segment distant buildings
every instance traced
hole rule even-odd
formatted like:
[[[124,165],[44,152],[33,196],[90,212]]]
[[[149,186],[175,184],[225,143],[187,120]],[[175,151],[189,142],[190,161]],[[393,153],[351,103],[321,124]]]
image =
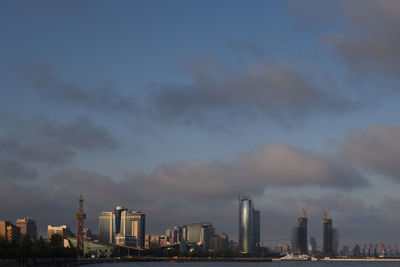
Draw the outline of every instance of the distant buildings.
[[[308,251],[309,255],[316,255],[317,253],[317,243],[315,237],[310,237],[308,245]]]
[[[251,198],[247,196],[239,196],[239,248],[241,253],[249,253],[253,252],[256,247],[259,246],[260,238],[260,212],[254,209],[253,202]]]
[[[280,244],[276,246],[275,247],[274,251],[279,253],[280,255],[287,254],[290,252],[290,248],[289,245],[285,244]]]
[[[225,251],[229,250],[229,238],[227,234],[225,233],[221,233],[223,234],[212,236],[210,241],[209,248],[210,249],[211,249],[214,251]]]
[[[21,241],[21,237],[20,228],[8,221],[3,220],[1,221],[0,222],[0,238],[6,239],[9,242],[14,242],[18,243]]]
[[[138,211],[129,210],[118,205],[114,211],[106,212],[102,212],[99,216],[99,241],[105,243],[116,243],[116,236],[119,235],[119,241],[121,236],[127,237],[124,240],[133,240],[129,237],[135,237],[137,241],[136,246],[140,248],[145,248],[145,214]]]
[[[33,240],[37,240],[37,229],[36,222],[27,217],[25,218],[17,219],[16,224],[16,226],[20,228],[20,232],[22,236],[24,236],[26,235]]]
[[[47,232],[47,236],[49,240],[51,239],[52,235],[57,234],[63,237],[64,238],[70,237],[72,236],[72,232],[69,227],[70,226],[65,225],[57,226],[48,225]]]

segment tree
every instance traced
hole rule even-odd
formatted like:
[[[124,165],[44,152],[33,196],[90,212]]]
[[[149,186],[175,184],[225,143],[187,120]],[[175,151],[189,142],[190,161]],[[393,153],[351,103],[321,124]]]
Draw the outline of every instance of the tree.
[[[31,254],[32,242],[29,236],[25,235],[24,236],[22,240],[21,249],[23,256],[23,257],[28,258]]]
[[[58,249],[63,248],[64,242],[63,237],[61,235],[57,234],[53,234],[51,237],[50,244],[51,244],[51,248],[54,249]]]

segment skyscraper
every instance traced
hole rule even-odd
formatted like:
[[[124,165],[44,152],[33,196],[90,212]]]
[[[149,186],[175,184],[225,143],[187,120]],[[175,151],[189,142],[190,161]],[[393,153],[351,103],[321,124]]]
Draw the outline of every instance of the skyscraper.
[[[333,239],[332,220],[330,219],[325,219],[327,218],[323,219],[323,256],[326,257],[332,257],[333,255]]]
[[[102,212],[99,216],[99,241],[106,243],[116,243],[115,237],[118,235],[135,237],[137,240],[137,247],[144,248],[145,246],[145,214],[138,211],[132,211],[122,207],[118,206],[114,211],[108,212]]]
[[[248,196],[239,196],[239,248],[241,253],[249,253],[254,251],[255,247],[259,246],[260,240],[260,211],[254,209],[253,203],[252,199]]]
[[[293,253],[298,254],[307,254],[308,249],[307,248],[307,225],[308,219],[304,217],[300,217],[299,219],[298,217],[298,226],[292,229],[292,249]]]
[[[37,240],[37,227],[35,221],[32,220],[27,217],[25,218],[17,219],[16,224],[16,226],[20,228],[21,235],[23,236],[27,235],[30,239]]]
[[[261,246],[260,245],[260,211],[254,209],[253,218],[253,248]]]

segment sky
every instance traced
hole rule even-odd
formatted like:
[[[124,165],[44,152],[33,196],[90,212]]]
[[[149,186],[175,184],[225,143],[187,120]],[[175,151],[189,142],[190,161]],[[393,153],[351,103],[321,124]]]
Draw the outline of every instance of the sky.
[[[69,224],[73,230],[77,224],[74,219],[80,193],[85,197],[86,225],[96,232],[99,212],[112,210],[119,205],[146,213],[146,233],[161,234],[167,227],[205,221],[213,222],[217,233],[225,232],[237,241],[237,194],[249,194],[261,212],[261,239],[267,247],[289,242],[291,229],[309,201],[309,236],[315,236],[321,245],[323,212],[331,206],[328,216],[339,231],[340,246],[382,242],[393,246],[399,242],[400,174],[399,64],[400,56],[400,2],[396,0],[304,1],[285,0],[267,1],[155,1],[16,1],[0,1],[0,218],[12,221],[27,216],[37,221],[40,233],[44,235],[47,225]]]

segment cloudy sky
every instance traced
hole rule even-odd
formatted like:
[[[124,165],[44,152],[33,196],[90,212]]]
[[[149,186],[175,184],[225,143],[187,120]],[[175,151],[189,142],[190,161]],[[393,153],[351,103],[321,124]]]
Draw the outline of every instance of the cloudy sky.
[[[67,224],[76,229],[74,214],[80,192],[84,195],[88,226],[97,232],[97,216],[102,211],[108,211],[119,205],[144,212],[147,217],[147,232],[156,234],[171,226],[202,221],[211,221],[219,232],[227,232],[231,238],[237,239],[237,193],[250,194],[261,211],[261,238],[266,245],[288,242],[291,227],[295,226],[303,208],[311,198],[309,231],[321,244],[323,211],[332,203],[329,215],[339,230],[341,245],[359,243],[382,242],[393,245],[400,241],[399,224],[400,190],[400,91],[400,4],[399,0],[301,1],[160,1],[6,1],[0,3],[0,218],[11,220],[25,216],[35,219],[43,235],[47,224]]]

